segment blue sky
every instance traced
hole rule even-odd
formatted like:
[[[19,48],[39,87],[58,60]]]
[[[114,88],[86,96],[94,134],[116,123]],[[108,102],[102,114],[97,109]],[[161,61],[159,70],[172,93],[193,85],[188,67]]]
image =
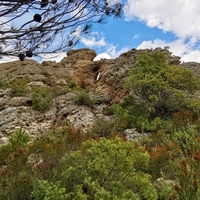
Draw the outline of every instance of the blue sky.
[[[114,56],[119,55],[119,53],[129,50],[133,48],[137,48],[145,41],[153,41],[159,39],[168,43],[177,39],[177,37],[171,32],[164,32],[156,27],[149,27],[143,22],[137,20],[127,21],[123,18],[119,19],[110,19],[107,24],[102,26],[97,25],[93,27],[94,32],[90,33],[88,37],[84,38],[90,40],[88,41],[82,39],[80,43],[76,48],[87,47],[93,48],[96,50],[97,54],[106,53],[112,58]],[[102,41],[102,46],[100,43],[99,45],[95,44],[99,41]],[[97,42],[90,43],[92,39]],[[108,52],[112,50],[111,49],[117,52]],[[103,40],[105,43],[104,45]]]
[[[94,49],[97,54],[96,60],[103,58],[116,58],[122,53],[134,48],[139,49],[152,48],[169,46],[172,53],[177,56],[180,56],[182,61],[185,62],[191,61],[200,62],[200,0],[107,0],[113,3],[124,2],[124,15],[118,19],[109,18],[106,24],[98,25],[94,25],[89,35],[80,37],[80,43],[73,49],[86,48]],[[66,55],[66,51],[54,57],[43,56],[45,60],[52,60],[59,61]]]
[[[98,54],[97,59],[104,58],[114,58],[118,56],[123,52],[127,51],[133,48],[140,49],[162,47],[169,46],[171,52],[175,55],[180,56],[183,62],[193,61],[200,62],[200,16],[199,12],[200,8],[200,0],[129,0],[125,1],[124,16],[120,19],[109,19],[105,25],[99,26],[94,26],[92,31],[88,37],[83,37],[80,42],[80,44],[75,48],[88,47],[95,50]]]

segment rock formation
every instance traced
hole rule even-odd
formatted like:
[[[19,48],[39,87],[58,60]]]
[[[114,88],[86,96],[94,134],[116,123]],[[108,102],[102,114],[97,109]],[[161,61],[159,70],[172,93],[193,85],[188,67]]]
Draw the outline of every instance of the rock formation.
[[[66,56],[59,64],[51,61],[45,61],[40,64],[33,60],[17,61],[1,64],[0,87],[0,144],[5,143],[9,135],[17,129],[22,128],[33,137],[47,131],[55,126],[59,126],[62,122],[66,121],[76,127],[85,130],[91,127],[94,121],[98,118],[104,117],[103,110],[106,105],[113,102],[118,102],[128,93],[123,87],[124,82],[127,80],[129,69],[134,66],[138,55],[151,52],[152,50],[132,50],[122,54],[118,58],[109,60],[103,59],[99,61],[93,61],[96,55],[95,51],[88,49],[82,49],[68,51]],[[33,92],[38,88],[45,88],[50,89],[51,93],[52,101],[51,107],[47,110],[42,112],[33,108]],[[93,106],[81,105],[76,104],[74,100],[77,97],[80,88],[90,92],[87,93],[94,102]],[[180,65],[180,58],[172,55],[168,50],[158,48],[153,51],[161,51],[165,53],[169,63],[176,65]],[[199,64],[191,63],[189,64],[185,63],[181,66],[190,68],[200,75]],[[74,89],[75,87],[79,89]]]

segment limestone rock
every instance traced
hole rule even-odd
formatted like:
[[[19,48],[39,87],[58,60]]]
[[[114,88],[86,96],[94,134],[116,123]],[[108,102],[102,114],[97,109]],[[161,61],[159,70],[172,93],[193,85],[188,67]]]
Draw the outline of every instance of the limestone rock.
[[[31,98],[27,97],[14,97],[12,98],[8,101],[6,106],[11,107],[26,106],[31,106],[32,102],[31,104]]]
[[[11,98],[10,95],[11,94],[11,90],[9,89],[4,89],[6,90],[1,89],[0,92],[0,108],[5,106],[7,103],[7,101],[8,103]]]
[[[128,141],[133,141],[131,140],[137,141],[144,137],[148,137],[151,136],[151,133],[140,133],[134,128],[130,129],[127,129],[123,131],[123,135],[125,135]]]
[[[31,107],[23,106],[18,106],[14,107],[8,107],[1,111],[0,112],[0,118],[2,119],[0,123],[0,136],[3,137],[8,136],[12,133],[13,133],[18,129],[23,129],[33,137],[36,135],[43,133],[47,131],[51,128],[54,123],[55,119],[55,110],[54,108],[45,113],[41,113],[32,109]]]

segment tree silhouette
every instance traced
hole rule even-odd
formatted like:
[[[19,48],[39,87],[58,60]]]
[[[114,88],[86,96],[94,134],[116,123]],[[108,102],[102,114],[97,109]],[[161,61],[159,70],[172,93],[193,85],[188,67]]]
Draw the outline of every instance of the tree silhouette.
[[[121,16],[123,6],[119,1],[99,0],[22,0],[0,0],[0,58],[4,55],[11,56],[18,56],[20,60],[24,60],[25,56],[30,57],[37,55],[65,51],[77,44],[81,35],[89,33],[91,26],[95,23],[103,23],[107,17],[113,16],[117,17]]]

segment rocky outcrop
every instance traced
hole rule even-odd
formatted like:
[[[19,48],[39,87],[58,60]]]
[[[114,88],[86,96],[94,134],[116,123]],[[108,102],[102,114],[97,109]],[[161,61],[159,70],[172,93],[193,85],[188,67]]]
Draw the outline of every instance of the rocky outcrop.
[[[73,50],[69,50],[67,53],[67,58],[64,58],[64,60],[76,61],[79,60],[86,60],[93,61],[96,56],[96,52],[94,50],[90,50],[90,49],[85,48],[83,49]]]
[[[64,94],[56,96],[54,99],[52,107],[47,111],[43,112],[35,110],[33,108],[31,105],[31,98],[27,97],[12,97],[10,90],[0,90],[0,116],[1,120],[0,125],[0,144],[4,143],[6,140],[4,139],[16,130],[21,128],[31,135],[30,136],[34,137],[39,134],[41,134],[56,126],[60,126],[64,122],[68,122],[77,129],[81,129],[86,131],[92,127],[93,123],[98,117],[102,117],[103,109],[108,101],[108,100],[101,97],[101,95],[97,95],[93,94],[91,98],[98,99],[92,108],[85,105],[77,105],[74,100],[76,98],[77,94],[71,92],[67,92]]]
[[[185,64],[185,62],[180,65],[181,66],[187,68],[191,70],[198,76],[200,76],[200,63],[192,62],[186,62]]]
[[[31,60],[26,60],[22,62],[18,61],[6,63],[0,65],[1,70],[0,81],[0,143],[6,142],[9,135],[19,128],[23,129],[33,137],[43,133],[54,127],[59,125],[66,121],[75,127],[86,131],[92,126],[94,121],[98,118],[106,118],[103,114],[103,110],[107,104],[114,102],[119,102],[127,93],[123,86],[127,79],[130,68],[134,67],[138,56],[143,53],[149,53],[153,50],[139,50],[133,49],[121,55],[116,59],[93,61],[96,55],[95,51],[88,49],[82,49],[78,50],[72,50],[67,52],[67,56],[59,63],[49,61],[45,61],[41,64]],[[32,93],[36,88],[50,88],[52,93],[52,106],[46,111],[41,112],[33,108]],[[74,100],[81,89],[87,91],[93,91],[87,93],[94,101],[93,106],[81,105],[77,105]],[[158,49],[153,51],[162,51],[166,56],[169,63],[175,65],[180,65],[180,58],[172,55],[167,49]],[[199,73],[199,65],[195,63],[189,63],[188,67]],[[26,88],[25,92],[18,91],[22,86]],[[187,67],[187,62],[180,66]],[[17,81],[20,79],[24,81],[21,82]],[[18,90],[14,94],[13,90]]]

